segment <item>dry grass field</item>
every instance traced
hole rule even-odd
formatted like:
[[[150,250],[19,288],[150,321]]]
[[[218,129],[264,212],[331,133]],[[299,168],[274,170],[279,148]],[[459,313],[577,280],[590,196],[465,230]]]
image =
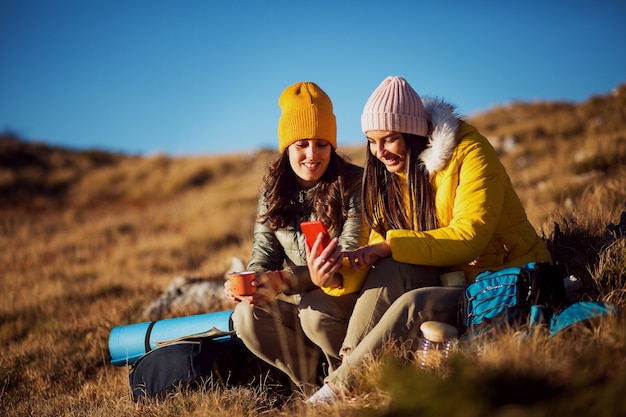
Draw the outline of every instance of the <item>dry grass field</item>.
[[[0,414],[7,416],[230,416],[275,415],[347,416],[351,415],[392,416],[609,416],[626,415],[626,316],[622,314],[552,339],[540,334],[524,340],[507,335],[479,349],[458,352],[441,365],[425,371],[414,362],[378,361],[365,368],[355,398],[323,409],[308,408],[296,399],[281,396],[259,382],[245,387],[225,387],[210,382],[199,391],[180,393],[165,401],[135,404],[129,396],[127,368],[111,366],[107,342],[112,327],[142,321],[142,309],[162,292],[175,276],[185,275],[220,281],[234,255],[246,260],[249,256],[258,188],[267,165],[277,154],[273,149],[252,154],[182,157],[121,155],[100,151],[76,151],[25,142],[8,133],[0,137]],[[532,221],[565,272],[580,278],[588,298],[609,301],[622,308],[626,306],[626,237],[606,239],[605,226],[619,221],[626,202],[626,84],[609,95],[593,97],[583,103],[514,103],[470,119],[497,147]],[[366,146],[338,150],[361,165]],[[189,315],[199,311],[176,311],[172,315]]]

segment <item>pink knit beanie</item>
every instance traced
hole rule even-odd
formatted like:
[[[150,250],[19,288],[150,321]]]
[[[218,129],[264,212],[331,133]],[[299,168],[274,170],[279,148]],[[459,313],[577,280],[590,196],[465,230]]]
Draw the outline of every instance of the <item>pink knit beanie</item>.
[[[420,97],[404,78],[395,76],[385,79],[374,91],[366,103],[361,117],[362,131],[366,133],[372,130],[379,130],[406,133],[422,136],[428,136],[428,126],[427,115],[422,101]]]

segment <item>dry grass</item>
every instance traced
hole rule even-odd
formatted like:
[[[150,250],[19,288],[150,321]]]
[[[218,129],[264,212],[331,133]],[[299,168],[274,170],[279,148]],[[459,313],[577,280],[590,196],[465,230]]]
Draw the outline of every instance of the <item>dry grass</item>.
[[[181,158],[128,156],[97,151],[79,152],[26,143],[8,135],[0,139],[0,248],[0,413],[9,416],[92,416],[309,415],[313,416],[390,415],[624,415],[626,337],[624,316],[552,340],[540,335],[523,342],[514,337],[503,337],[480,352],[461,353],[426,373],[413,360],[398,366],[397,361],[376,361],[365,368],[355,398],[322,410],[304,407],[300,401],[284,397],[261,380],[248,387],[227,388],[210,382],[199,391],[181,392],[165,402],[133,403],[129,396],[127,369],[110,365],[107,347],[108,334],[114,326],[142,321],[142,309],[162,292],[175,276],[188,275],[221,280],[232,256],[249,257],[257,194],[267,163],[278,155],[272,150],[249,155],[203,156]],[[605,225],[618,221],[626,199],[626,86],[622,86],[613,96],[593,98],[579,106],[566,103],[517,103],[474,118],[472,122],[496,144],[532,221],[565,272],[581,278],[588,296],[626,306],[626,240],[605,240]],[[366,146],[340,150],[362,165]]]

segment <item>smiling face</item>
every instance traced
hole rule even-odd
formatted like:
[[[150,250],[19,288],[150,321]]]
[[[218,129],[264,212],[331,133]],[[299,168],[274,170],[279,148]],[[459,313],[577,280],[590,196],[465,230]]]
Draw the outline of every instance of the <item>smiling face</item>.
[[[330,162],[331,153],[332,147],[328,141],[320,139],[304,139],[295,142],[288,147],[288,153],[290,165],[296,175],[298,184],[304,188],[310,188],[316,185],[325,172]]]
[[[386,131],[377,131],[373,130],[367,132],[367,138],[370,152],[380,161],[384,164],[387,170],[392,173],[404,172],[407,152],[406,143],[402,134],[398,132]]]

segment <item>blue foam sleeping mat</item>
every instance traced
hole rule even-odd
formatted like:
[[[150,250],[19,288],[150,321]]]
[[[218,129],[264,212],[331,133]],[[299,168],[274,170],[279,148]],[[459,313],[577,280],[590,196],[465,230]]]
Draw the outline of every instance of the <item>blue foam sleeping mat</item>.
[[[145,322],[114,327],[109,334],[108,345],[112,364],[118,366],[131,365],[148,352],[162,345],[175,342],[179,340],[197,337],[213,337],[216,341],[229,339],[234,337],[234,331],[232,326],[231,317],[233,310],[217,312]]]

